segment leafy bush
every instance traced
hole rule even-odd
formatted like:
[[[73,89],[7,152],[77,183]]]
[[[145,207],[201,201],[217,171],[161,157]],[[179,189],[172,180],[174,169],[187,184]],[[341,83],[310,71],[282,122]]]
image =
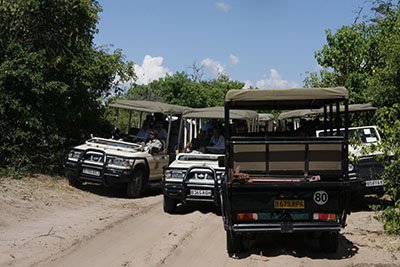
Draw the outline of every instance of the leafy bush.
[[[95,0],[70,1],[66,0],[14,0],[12,1],[3,1],[0,7],[0,96],[0,169],[11,174],[17,171],[27,172],[53,172],[58,170],[67,146],[79,143],[92,133],[101,134],[110,130],[110,125],[103,117],[104,109],[100,99],[110,93],[110,88],[118,88],[118,81],[128,80],[134,77],[131,62],[124,63],[120,49],[110,53],[107,49],[93,47],[93,36],[97,32],[96,25],[101,8]]]

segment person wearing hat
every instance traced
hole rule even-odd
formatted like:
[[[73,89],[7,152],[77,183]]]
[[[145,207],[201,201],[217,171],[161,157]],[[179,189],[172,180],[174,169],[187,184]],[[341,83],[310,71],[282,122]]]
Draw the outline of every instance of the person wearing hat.
[[[150,129],[149,140],[146,144],[147,148],[148,146],[150,151],[152,153],[157,153],[161,150],[162,146],[162,145],[161,141],[157,138],[158,136],[158,131],[154,129],[152,129],[151,131]]]

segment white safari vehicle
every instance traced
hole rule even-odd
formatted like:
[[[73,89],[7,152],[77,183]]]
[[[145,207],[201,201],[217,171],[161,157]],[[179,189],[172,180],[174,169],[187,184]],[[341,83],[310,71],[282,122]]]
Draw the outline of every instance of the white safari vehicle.
[[[224,147],[216,147],[210,146],[205,133],[197,135],[197,128],[201,128],[202,120],[224,119],[224,107],[213,107],[209,108],[194,109],[185,111],[182,117],[181,130],[184,122],[189,124],[189,136],[195,136],[191,143],[192,145],[190,152],[177,153],[176,159],[165,169],[162,185],[163,185],[164,202],[163,205],[164,211],[168,213],[174,213],[178,203],[201,202],[213,203],[219,206],[220,198],[220,184],[224,174],[224,167],[218,167],[218,159],[223,160],[224,152]],[[257,114],[255,111],[237,110],[230,110],[230,118],[234,120],[241,120],[242,126],[245,120],[245,128],[253,127],[257,119]],[[185,137],[188,135],[185,128]],[[186,145],[186,138],[183,138]],[[207,124],[203,124],[203,129]]]
[[[174,146],[169,143],[174,139],[171,135],[171,127],[172,115],[181,115],[186,108],[179,106],[156,102],[127,100],[120,100],[109,104],[116,109],[116,128],[118,119],[119,109],[123,109],[129,111],[129,120],[127,129],[127,133],[122,139],[104,138],[94,137],[88,140],[83,144],[74,147],[69,151],[64,164],[67,176],[71,185],[77,186],[84,182],[89,182],[101,184],[107,186],[115,184],[126,184],[126,192],[129,197],[139,197],[143,192],[148,182],[161,180],[163,173],[163,168],[169,164],[170,151],[174,156],[174,152],[167,149]],[[167,138],[161,141],[164,146],[159,151],[155,151],[146,146],[144,140],[137,137],[129,133],[135,132],[130,128],[131,114],[134,110],[140,113],[139,125],[141,122],[142,113],[160,113],[166,115],[169,121],[168,125]]]
[[[383,189],[384,181],[381,177],[384,170],[383,161],[378,161],[376,157],[382,153],[381,151],[368,149],[372,145],[377,146],[381,140],[380,135],[376,126],[363,126],[359,127],[349,127],[349,137],[355,140],[349,144],[349,155],[351,159],[349,163],[349,174],[352,182],[351,187],[353,198],[357,200],[361,199],[364,195],[371,194],[375,194],[381,197],[385,191]],[[317,131],[317,136],[323,136],[325,135],[323,131]],[[340,135],[343,135],[343,129],[341,129]]]

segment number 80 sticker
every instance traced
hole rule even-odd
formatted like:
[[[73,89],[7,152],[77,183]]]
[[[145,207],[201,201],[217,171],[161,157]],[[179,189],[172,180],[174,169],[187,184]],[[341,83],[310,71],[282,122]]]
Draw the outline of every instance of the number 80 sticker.
[[[315,203],[319,205],[323,205],[327,203],[328,199],[328,194],[324,191],[320,190],[322,191],[316,191],[313,196],[313,199]]]

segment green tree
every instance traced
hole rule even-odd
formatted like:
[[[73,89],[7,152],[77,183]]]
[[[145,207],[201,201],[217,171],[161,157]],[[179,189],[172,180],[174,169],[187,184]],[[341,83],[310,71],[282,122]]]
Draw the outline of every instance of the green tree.
[[[196,108],[218,106],[223,106],[225,95],[230,89],[240,89],[244,87],[244,83],[230,80],[226,75],[213,80],[194,81],[184,72],[178,72],[173,75],[161,78],[152,82],[147,85],[136,85],[129,89],[125,95],[125,98],[130,99],[152,100]]]
[[[384,151],[386,157],[392,157],[391,161],[386,163],[384,175],[385,181],[385,187],[395,204],[395,207],[390,207],[383,212],[384,225],[387,230],[394,233],[400,233],[400,193],[399,189],[400,183],[400,142],[398,133],[400,132],[400,14],[400,3],[394,6],[390,2],[377,1],[373,9],[376,13],[375,17],[367,21],[343,27],[333,34],[329,29],[327,33],[327,44],[319,51],[315,53],[317,61],[323,68],[319,73],[310,73],[304,82],[307,87],[332,86],[345,86],[350,90],[350,103],[361,103],[370,102],[379,108],[374,119],[385,138],[380,148]]]
[[[41,1],[29,0],[10,0],[1,2],[0,7],[0,93],[0,168],[45,172],[57,170],[66,146],[80,142],[91,133],[100,133],[109,127],[102,117],[103,107],[100,99],[110,94],[110,88],[119,91],[121,82],[134,78],[132,62],[125,62],[120,49],[112,53],[106,48],[96,48],[93,44],[94,35],[97,31],[96,25],[101,8],[95,0],[45,0]]]

